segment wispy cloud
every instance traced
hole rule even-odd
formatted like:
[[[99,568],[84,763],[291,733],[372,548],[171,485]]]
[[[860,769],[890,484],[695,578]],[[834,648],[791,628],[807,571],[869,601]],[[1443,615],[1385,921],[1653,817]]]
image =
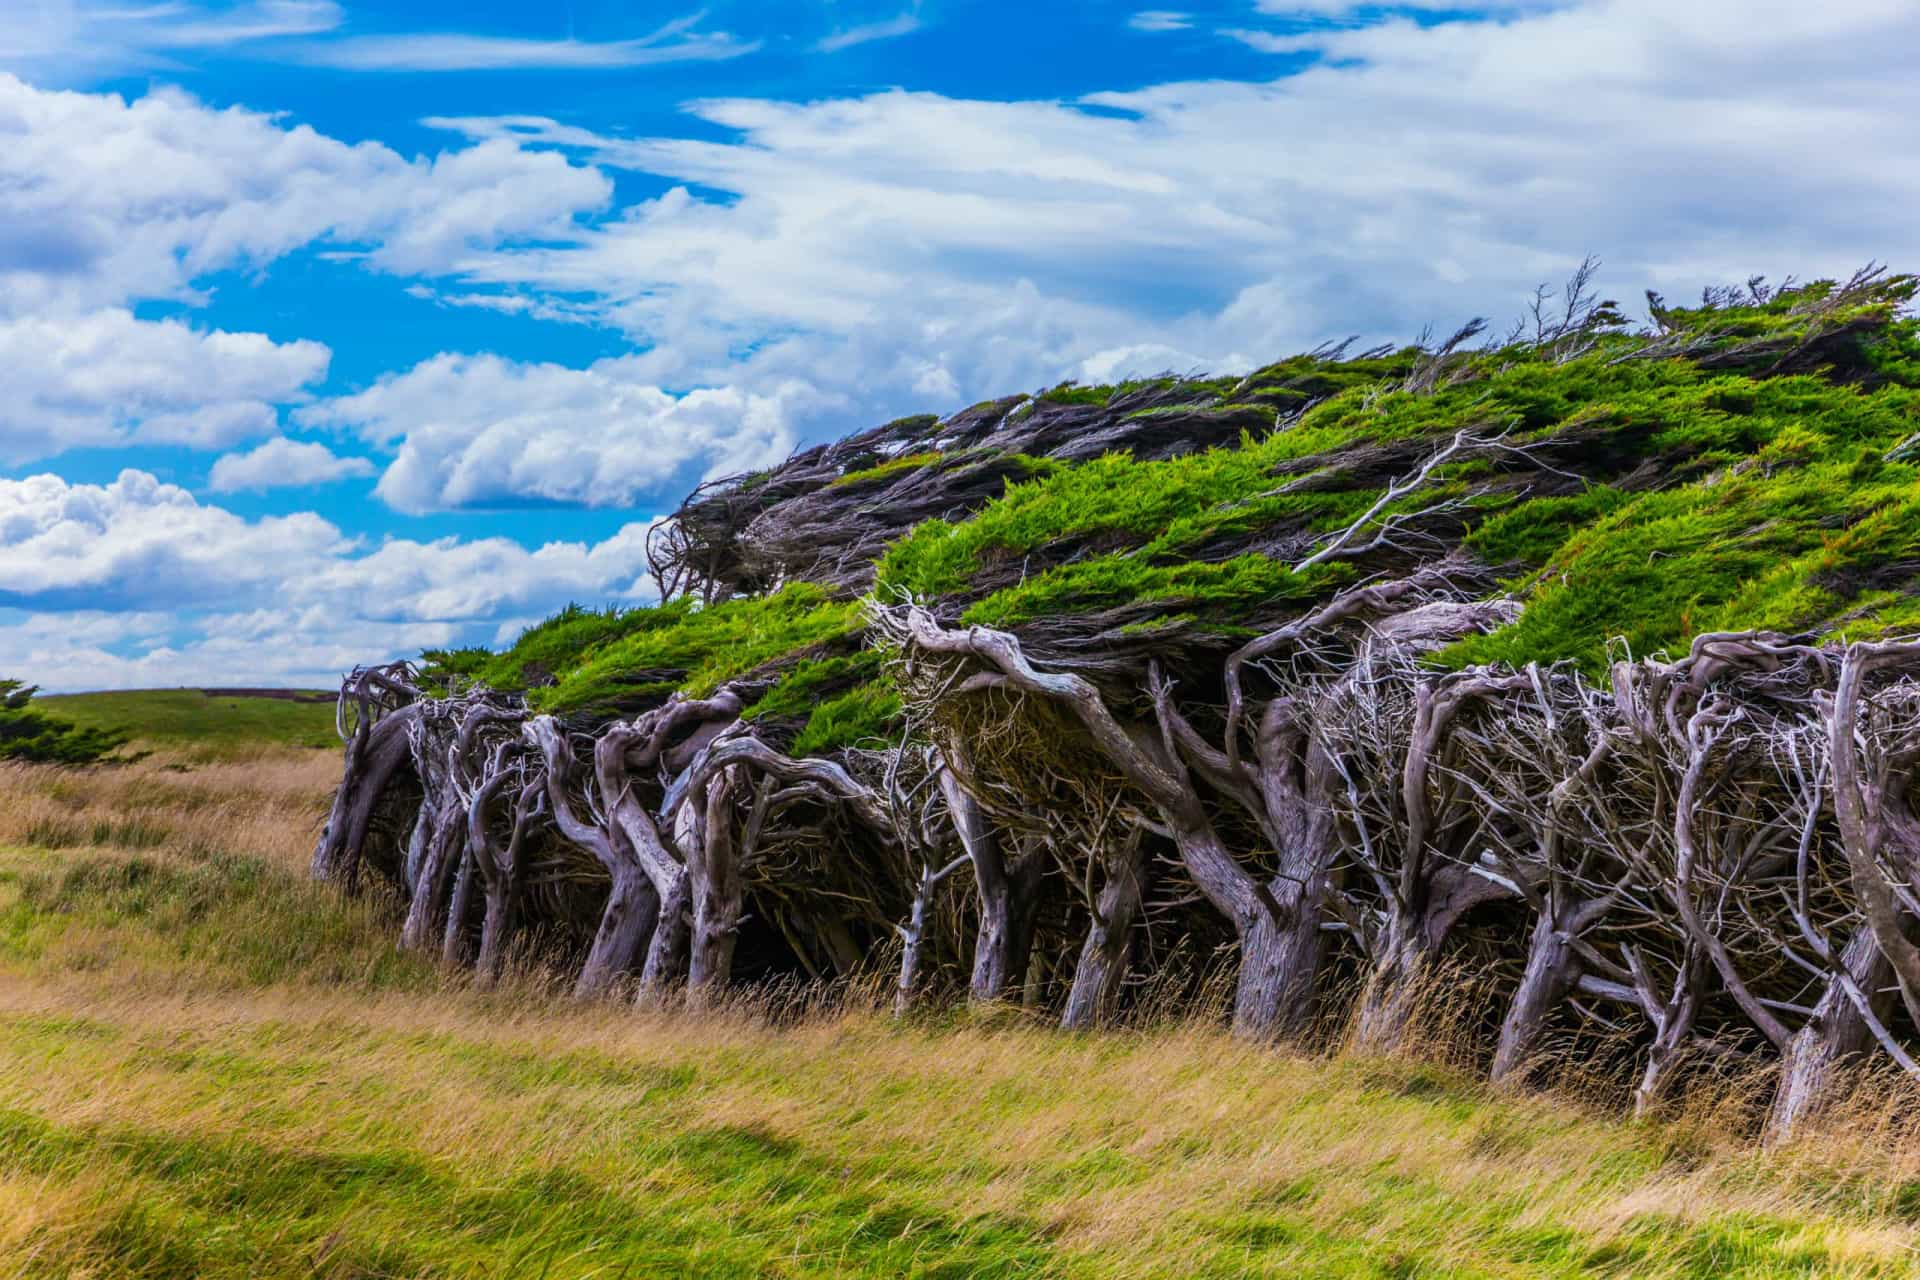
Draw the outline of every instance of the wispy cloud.
[[[831,53],[866,43],[905,36],[921,29],[922,22],[917,12],[909,11],[892,19],[856,26],[825,37],[814,46],[818,52]]]
[[[102,73],[138,67],[165,67],[174,53],[192,50],[227,50],[253,43],[323,35],[341,26],[345,13],[335,0],[250,0],[219,6],[178,3],[107,5],[86,2],[26,4],[0,0],[0,64],[63,80],[87,72]]]
[[[1189,29],[1193,24],[1192,15],[1183,12],[1160,10],[1149,10],[1135,13],[1129,18],[1127,26],[1136,31],[1156,33]]]
[[[1259,52],[1274,54],[1290,54],[1315,51],[1323,47],[1334,33],[1323,31],[1286,35],[1282,35],[1251,29],[1229,28],[1220,30],[1218,34],[1243,44]]]
[[[1330,18],[1348,16],[1361,9],[1384,9],[1417,10],[1436,13],[1489,14],[1517,11],[1542,10],[1573,6],[1576,0],[1384,0],[1255,0],[1255,10],[1265,14]]]
[[[755,52],[759,43],[743,41],[726,32],[699,32],[692,29],[703,14],[679,19],[641,38],[611,41],[549,40],[464,33],[408,33],[354,37],[310,45],[300,50],[300,59],[311,64],[349,70],[434,72],[523,69],[617,69],[678,62],[727,60]]]
[[[159,5],[129,14],[139,23],[144,19],[145,43],[151,47],[213,47],[260,40],[323,34],[340,26],[344,18],[342,7],[331,0],[257,0],[220,10],[195,10],[181,5]],[[103,19],[116,15],[102,14]]]

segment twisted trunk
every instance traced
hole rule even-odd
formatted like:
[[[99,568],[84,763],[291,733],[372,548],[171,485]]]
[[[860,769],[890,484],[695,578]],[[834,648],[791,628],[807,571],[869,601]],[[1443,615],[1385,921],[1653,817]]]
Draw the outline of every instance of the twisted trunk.
[[[1874,1039],[1867,1020],[1836,975],[1817,1003],[1813,1015],[1790,1039],[1782,1055],[1780,1079],[1769,1115],[1766,1137],[1770,1145],[1789,1141],[1801,1126],[1817,1118],[1834,1100],[1844,1083],[1846,1070],[1870,1049]],[[1851,935],[1840,957],[1841,966],[1877,1016],[1883,1018],[1891,1003],[1886,989],[1893,979],[1893,969],[1878,945],[1871,925],[1863,925]]]
[[[643,948],[654,933],[661,913],[661,901],[648,877],[637,866],[625,865],[614,870],[612,884],[594,939],[574,988],[575,998],[590,999],[605,995],[620,977],[632,971]]]
[[[339,882],[350,893],[357,892],[367,833],[387,788],[411,759],[409,727],[419,714],[415,706],[401,708],[370,725],[363,719],[348,745],[342,783],[336,792],[330,815],[315,850],[310,871],[313,879]]]
[[[458,855],[458,866],[444,930],[442,950],[442,963],[450,968],[461,966],[466,958],[467,944],[467,924],[475,876],[475,852],[468,846],[462,855]]]
[[[692,817],[690,837],[683,841],[693,914],[689,964],[689,999],[697,1007],[707,1003],[728,984],[742,914],[745,888],[739,846],[734,834],[732,809],[735,786],[735,770],[723,768],[706,783],[703,794],[686,808]]]
[[[1145,842],[1136,830],[1125,843],[1119,856],[1107,860],[1106,880],[1092,909],[1090,922],[1061,1019],[1062,1028],[1072,1030],[1089,1029],[1111,1017],[1125,973],[1133,926],[1142,902],[1147,860]]]
[[[1553,901],[1536,918],[1521,979],[1503,1017],[1489,1078],[1497,1085],[1523,1074],[1535,1059],[1555,1013],[1584,977],[1585,963],[1576,942],[1587,929],[1604,914],[1610,905],[1606,899],[1577,899],[1565,907]]]
[[[1354,1043],[1366,1052],[1391,1053],[1403,1049],[1432,982],[1434,962],[1460,919],[1475,906],[1512,896],[1509,888],[1458,865],[1448,865],[1419,887],[1422,901],[1409,911],[1396,904],[1390,908],[1388,928],[1376,947],[1371,969],[1354,1022]]]
[[[950,771],[941,773],[940,782],[956,832],[974,868],[980,918],[969,995],[976,1002],[990,1002],[1006,998],[1011,987],[1026,976],[1031,947],[1036,893],[1044,866],[1040,852],[1034,849],[1011,861],[1006,858],[996,833],[976,800],[959,783]]]
[[[448,812],[452,805],[443,803],[435,809],[426,853],[415,880],[399,943],[402,950],[423,950],[430,946],[441,923],[454,863],[464,846],[465,824]]]
[[[641,973],[638,997],[642,1004],[655,1004],[663,999],[668,988],[687,968],[691,890],[690,878],[682,871],[670,879],[665,892],[654,896],[654,920]]]

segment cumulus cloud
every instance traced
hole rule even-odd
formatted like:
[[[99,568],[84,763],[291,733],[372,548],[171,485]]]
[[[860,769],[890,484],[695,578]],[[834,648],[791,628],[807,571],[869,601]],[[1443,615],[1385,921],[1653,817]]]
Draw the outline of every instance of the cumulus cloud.
[[[75,315],[0,317],[0,384],[8,389],[0,405],[0,461],[15,464],[72,448],[162,442],[212,450],[275,430],[278,404],[304,398],[305,389],[326,376],[331,352],[322,344],[305,340],[277,343],[260,334],[199,330],[179,320],[142,321],[124,309],[111,308]]]
[[[325,606],[345,615],[399,622],[468,622],[567,598],[639,598],[645,595],[644,522],[630,524],[599,544],[552,542],[531,551],[506,538],[414,540],[395,538],[368,548],[313,512],[249,520],[142,471],[128,470],[108,485],[72,484],[50,473],[0,482],[0,606],[131,611],[193,607],[233,612],[270,605]]]
[[[50,474],[0,482],[0,609],[31,610],[25,620],[0,624],[0,656],[26,677],[54,687],[274,679],[305,681],[384,654],[408,654],[421,646],[490,640],[503,618],[541,616],[570,600],[636,603],[652,598],[643,549],[650,522],[633,522],[599,543],[552,542],[530,550],[506,538],[391,539],[368,546],[313,513],[247,519],[143,472],[128,469],[108,485],[73,484]]]
[[[322,443],[300,442],[282,437],[273,439],[248,452],[228,454],[216,460],[210,471],[209,486],[214,492],[261,491],[273,488],[314,486],[352,477],[371,476],[378,470],[368,458],[336,455]]]
[[[725,474],[766,464],[788,454],[796,442],[790,418],[816,396],[798,381],[753,394],[730,386],[671,394],[646,381],[635,358],[605,359],[585,369],[449,354],[435,357],[359,393],[315,404],[297,414],[308,425],[353,428],[369,443],[398,450],[375,491],[392,506],[407,511],[552,503],[624,507],[648,496],[672,497],[664,490],[688,471]]]
[[[167,88],[130,102],[115,95],[44,91],[0,72],[0,383],[9,389],[0,411],[0,462],[17,463],[73,448],[129,443],[166,443],[218,450],[275,431],[282,406],[299,402],[327,372],[330,351],[319,343],[137,319],[126,304],[155,298],[197,303],[196,281],[223,268],[258,268],[311,243],[356,248],[377,268],[399,272],[445,270],[461,257],[520,237],[564,235],[578,213],[604,205],[612,188],[603,174],[550,151],[530,154],[506,138],[410,160],[376,143],[349,145],[270,116],[239,109],[215,110]]]
[[[436,121],[477,140],[511,139],[680,184],[561,245],[506,249],[466,258],[460,272],[471,287],[597,298],[604,315],[649,346],[650,375],[663,382],[752,385],[810,362],[820,387],[847,395],[951,384],[963,398],[1037,382],[1132,345],[1164,348],[1219,365],[1351,332],[1397,338],[1477,312],[1500,314],[1591,251],[1606,259],[1610,281],[1682,288],[1761,271],[1845,271],[1867,258],[1920,255],[1910,210],[1920,198],[1920,173],[1888,162],[1905,153],[1920,94],[1905,51],[1920,46],[1920,10],[1889,0],[1859,0],[1814,11],[1780,0],[1708,0],[1678,8],[1655,0],[1593,0],[1552,10],[1510,5],[1500,20],[1423,25],[1401,20],[1313,31],[1289,46],[1327,51],[1321,63],[1270,83],[1177,83],[1069,102],[978,102],[904,91],[803,104],[726,98],[692,104],[695,117],[729,136],[616,138],[537,118]]]
[[[140,298],[194,298],[193,281],[222,268],[259,267],[309,244],[364,246],[370,263],[382,269],[410,273],[447,270],[463,255],[518,238],[563,235],[577,214],[604,206],[612,190],[605,176],[551,152],[530,154],[507,139],[411,160],[378,143],[348,144],[266,114],[235,108],[216,110],[167,87],[130,101],[113,94],[44,91],[0,72],[0,313],[22,314],[118,305]]]

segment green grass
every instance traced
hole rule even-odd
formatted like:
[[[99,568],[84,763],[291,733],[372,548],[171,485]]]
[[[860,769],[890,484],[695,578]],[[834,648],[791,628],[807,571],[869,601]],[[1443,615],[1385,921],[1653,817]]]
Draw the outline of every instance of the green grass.
[[[333,701],[303,702],[262,696],[212,697],[197,689],[124,691],[41,696],[36,703],[50,713],[84,727],[126,728],[139,744],[152,747],[184,748],[213,757],[228,757],[264,746],[337,747]]]
[[[1206,1021],[1074,1037],[1008,1017],[937,1016],[902,1026],[864,1007],[770,1020],[753,1000],[706,1018],[565,1003],[534,974],[482,995],[391,949],[388,907],[342,900],[304,881],[301,865],[329,770],[290,755],[258,768],[218,763],[184,774],[150,762],[97,775],[18,767],[4,779],[21,804],[0,815],[0,1277],[896,1277],[1894,1277],[1911,1275],[1919,1167],[1873,1136],[1763,1157],[1737,1138],[1738,1109],[1676,1124],[1632,1126],[1566,1098],[1504,1096],[1443,1065],[1250,1049]]]

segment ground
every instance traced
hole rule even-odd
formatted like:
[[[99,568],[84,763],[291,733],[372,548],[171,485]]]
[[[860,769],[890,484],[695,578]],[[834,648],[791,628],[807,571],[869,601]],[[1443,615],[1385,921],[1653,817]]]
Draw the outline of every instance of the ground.
[[[303,876],[337,763],[329,754],[255,742],[236,728],[221,760],[165,753],[107,770],[0,769],[0,773],[0,1277],[696,1276],[1893,1277],[1915,1274],[1920,1167],[1865,1118],[1798,1151],[1760,1155],[1740,1135],[1754,1090],[1737,1088],[1661,1124],[1633,1125],[1568,1089],[1541,1097],[1501,1096],[1441,1063],[1316,1055],[1242,1047],[1203,1018],[1077,1038],[1019,1021],[948,1014],[903,1027],[856,1000],[812,1009],[790,992],[703,1019],[567,1002],[535,972],[480,994],[393,950],[380,904],[343,901]]]

